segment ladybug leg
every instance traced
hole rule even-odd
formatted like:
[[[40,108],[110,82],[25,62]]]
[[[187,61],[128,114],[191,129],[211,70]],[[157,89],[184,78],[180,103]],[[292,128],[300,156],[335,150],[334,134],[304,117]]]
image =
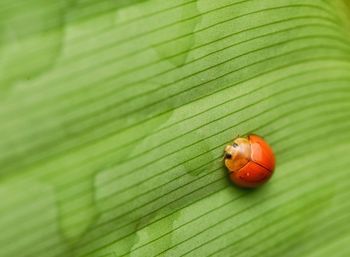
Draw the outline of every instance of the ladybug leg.
[[[226,159],[226,152],[224,151],[222,155],[222,157],[217,161],[221,163],[222,162]]]
[[[249,131],[248,133],[240,134],[239,133],[235,134],[235,138],[234,136],[235,139],[243,137],[243,138],[247,138],[248,136],[249,135],[250,135]]]
[[[225,159],[225,154],[221,157],[223,158],[221,158],[217,161],[220,162],[220,163],[224,161]]]

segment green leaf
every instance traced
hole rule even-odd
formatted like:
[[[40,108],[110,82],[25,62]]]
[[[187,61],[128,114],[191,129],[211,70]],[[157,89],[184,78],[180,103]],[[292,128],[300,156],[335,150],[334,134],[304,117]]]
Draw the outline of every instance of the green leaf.
[[[205,0],[122,0],[66,0],[54,1],[34,0],[20,1],[2,0],[0,4],[0,230],[0,257],[32,257],[199,256],[350,256],[349,156],[350,144],[350,9],[347,1],[305,0],[221,0],[217,1]],[[222,162],[223,148],[236,136],[249,133],[260,134],[271,144],[276,154],[277,164],[274,176],[267,184],[255,190],[241,190],[230,182]]]

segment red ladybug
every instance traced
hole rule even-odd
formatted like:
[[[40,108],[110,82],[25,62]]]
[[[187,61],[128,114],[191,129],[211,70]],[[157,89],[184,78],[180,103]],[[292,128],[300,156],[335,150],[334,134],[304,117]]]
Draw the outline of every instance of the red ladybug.
[[[275,159],[274,154],[271,148],[265,140],[259,136],[251,134],[245,137],[239,137],[234,140],[233,144],[225,147],[225,164],[229,171],[231,180],[237,185],[242,187],[253,188],[261,185],[269,180],[273,173],[275,165]]]

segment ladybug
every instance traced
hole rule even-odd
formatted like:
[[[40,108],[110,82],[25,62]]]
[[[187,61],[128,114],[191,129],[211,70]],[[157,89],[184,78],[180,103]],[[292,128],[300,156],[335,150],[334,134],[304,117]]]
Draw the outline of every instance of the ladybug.
[[[272,175],[275,167],[275,158],[272,149],[264,139],[257,135],[251,134],[245,137],[239,137],[235,139],[232,145],[227,145],[225,148],[225,154],[224,158],[225,164],[230,173],[230,179],[239,186],[247,188],[254,188],[267,182]]]

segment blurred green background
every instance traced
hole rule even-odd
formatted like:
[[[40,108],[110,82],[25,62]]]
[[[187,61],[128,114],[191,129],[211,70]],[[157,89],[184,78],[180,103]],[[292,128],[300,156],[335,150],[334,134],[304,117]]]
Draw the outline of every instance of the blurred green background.
[[[210,256],[326,256],[350,256],[350,167],[350,3],[346,0],[167,0],[0,0],[0,257],[23,257]],[[277,166],[273,178],[264,186],[256,190],[241,190],[230,183],[222,161],[223,147],[236,136],[252,132],[263,136],[276,152]]]

